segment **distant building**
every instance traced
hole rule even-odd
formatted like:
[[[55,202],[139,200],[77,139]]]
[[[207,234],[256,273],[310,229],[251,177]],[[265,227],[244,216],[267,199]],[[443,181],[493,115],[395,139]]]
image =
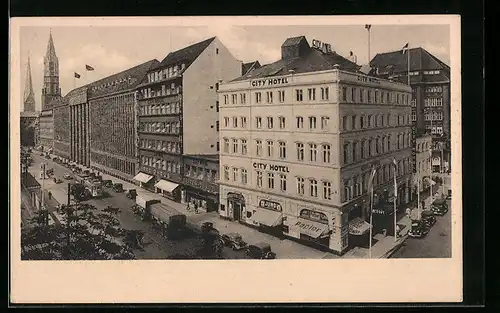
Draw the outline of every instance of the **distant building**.
[[[271,234],[293,238],[319,248],[325,248],[340,254],[357,245],[368,243],[369,191],[368,184],[372,169],[376,170],[374,181],[374,209],[380,213],[374,222],[375,234],[385,229],[390,235],[393,224],[387,204],[394,195],[393,174],[398,175],[397,205],[403,205],[411,200],[411,126],[410,87],[403,84],[365,75],[359,72],[360,66],[332,51],[330,45],[314,40],[312,48],[304,36],[287,38],[281,47],[281,59],[257,69],[235,80],[221,84],[219,91],[220,113],[220,216],[253,226]],[[392,160],[396,160],[397,168],[395,172]]]
[[[219,131],[217,91],[220,81],[228,81],[241,75],[242,65],[216,37],[205,40],[168,54],[159,65],[149,71],[145,79],[138,88],[138,154],[140,165],[136,179],[145,188],[160,193],[164,196],[185,203],[188,199],[187,193],[183,191],[183,155],[216,155],[219,150]],[[192,192],[193,186],[188,187]]]
[[[214,155],[189,155],[183,156],[183,163],[184,163],[182,195],[186,202],[192,203],[196,203],[198,207],[206,209],[208,211],[214,211],[218,209],[219,199],[219,188],[218,184],[219,176],[219,154]]]
[[[443,159],[441,162],[441,152],[437,157],[440,163],[449,163],[450,157],[450,147],[449,143],[451,136],[451,126],[450,122],[451,108],[450,73],[450,67],[423,48],[414,48],[409,50],[410,56],[410,82],[412,89],[412,120],[416,127],[416,134],[418,136],[424,133],[430,133],[433,138],[433,144],[437,149],[444,148]],[[380,77],[389,78],[407,84],[408,80],[408,56],[400,51],[393,51],[378,54],[371,60],[370,65],[376,69],[376,75]]]
[[[241,75],[243,76],[249,73],[255,69],[257,69],[261,67],[259,61],[253,61],[255,62],[243,63],[242,66],[242,73]]]
[[[33,87],[30,62],[29,56],[28,58],[25,87],[23,103],[24,103],[24,112],[35,112],[35,100]]]
[[[429,172],[431,168],[431,157],[430,152],[432,148],[432,138],[429,133],[428,135],[422,135],[416,138],[416,172],[413,183],[415,189],[419,184],[419,190],[422,191],[429,187],[429,180],[424,178],[429,178]],[[418,178],[419,182],[416,182]]]
[[[52,108],[52,101],[57,99],[61,97],[61,90],[59,84],[59,64],[54,45],[52,34],[50,33],[45,57],[44,58],[44,80],[42,92],[41,101],[42,111],[47,110]]]
[[[20,140],[22,146],[26,146],[35,147],[38,143],[39,121],[39,117],[37,112],[35,112],[35,100],[32,81],[30,62],[30,59],[28,58],[25,87],[23,101],[23,106],[24,110],[20,114]]]

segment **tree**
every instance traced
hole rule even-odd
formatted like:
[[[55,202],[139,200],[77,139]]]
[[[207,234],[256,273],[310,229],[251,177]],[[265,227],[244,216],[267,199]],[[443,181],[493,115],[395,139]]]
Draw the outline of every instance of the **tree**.
[[[49,225],[47,217],[50,213],[45,210],[39,211],[39,215],[31,219],[26,226],[21,229],[21,260],[98,260],[121,259],[135,259],[134,253],[126,239],[131,232],[120,227],[120,223],[117,218],[120,209],[109,207],[100,211],[92,205],[78,203],[61,207],[63,217],[61,222]]]
[[[178,253],[170,255],[168,259],[223,259],[222,255],[223,245],[220,239],[219,233],[214,230],[209,230],[211,231],[202,232],[201,236],[197,236],[191,243],[194,248],[185,250],[183,253]]]

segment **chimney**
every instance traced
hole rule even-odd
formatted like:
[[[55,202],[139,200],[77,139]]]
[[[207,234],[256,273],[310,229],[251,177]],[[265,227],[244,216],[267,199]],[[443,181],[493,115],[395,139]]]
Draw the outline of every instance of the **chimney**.
[[[311,49],[304,35],[303,36],[295,37],[287,38],[281,47],[281,59],[290,59],[300,57],[305,57],[309,53]]]

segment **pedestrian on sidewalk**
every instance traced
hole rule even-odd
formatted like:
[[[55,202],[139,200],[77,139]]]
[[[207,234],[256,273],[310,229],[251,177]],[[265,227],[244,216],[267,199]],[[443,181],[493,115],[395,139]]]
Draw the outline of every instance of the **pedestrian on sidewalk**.
[[[52,194],[50,190],[48,193],[48,196],[49,200],[52,199]]]
[[[194,210],[195,214],[198,214],[198,205],[195,201],[194,206]]]

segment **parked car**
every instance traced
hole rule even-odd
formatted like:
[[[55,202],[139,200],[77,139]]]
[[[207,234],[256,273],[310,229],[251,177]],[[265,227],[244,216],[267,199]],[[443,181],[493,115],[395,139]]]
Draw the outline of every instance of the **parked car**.
[[[202,233],[207,233],[212,230],[215,229],[213,223],[211,222],[203,222],[201,226],[201,229]]]
[[[224,246],[228,246],[229,247],[233,250],[239,250],[244,248],[248,245],[247,244],[242,238],[242,236],[238,233],[230,233],[226,234],[223,234],[221,237],[222,242]]]
[[[73,179],[72,175],[68,173],[65,173],[63,176],[64,179],[68,180]]]
[[[245,255],[250,258],[255,259],[274,259],[276,258],[276,254],[272,251],[271,252],[271,247],[268,243],[262,242],[258,242],[258,243],[250,245],[249,244],[245,250]]]
[[[56,184],[58,184],[62,183],[62,180],[56,177],[53,178],[53,179]]]
[[[448,193],[446,197],[447,200],[451,200],[452,196],[452,190],[450,190],[452,189],[448,190]]]
[[[448,206],[446,200],[447,199],[438,199],[434,201],[431,206],[431,210],[434,214],[438,216],[442,216],[446,214],[448,211]]]
[[[136,199],[137,193],[136,189],[130,189],[126,192],[126,196],[131,199]]]
[[[112,187],[115,192],[122,192],[124,191],[123,186],[123,184],[121,183],[117,183],[113,184],[113,187]]]
[[[423,210],[425,211],[422,211],[421,219],[426,226],[431,227],[436,223],[436,218],[433,212],[428,210]]]
[[[110,180],[103,180],[102,182],[102,186],[108,188],[112,188],[113,186],[113,182]]]
[[[430,229],[422,220],[414,220],[416,221],[412,221],[411,229],[409,230],[408,235],[409,237],[416,238],[421,238],[425,237],[428,233]]]

